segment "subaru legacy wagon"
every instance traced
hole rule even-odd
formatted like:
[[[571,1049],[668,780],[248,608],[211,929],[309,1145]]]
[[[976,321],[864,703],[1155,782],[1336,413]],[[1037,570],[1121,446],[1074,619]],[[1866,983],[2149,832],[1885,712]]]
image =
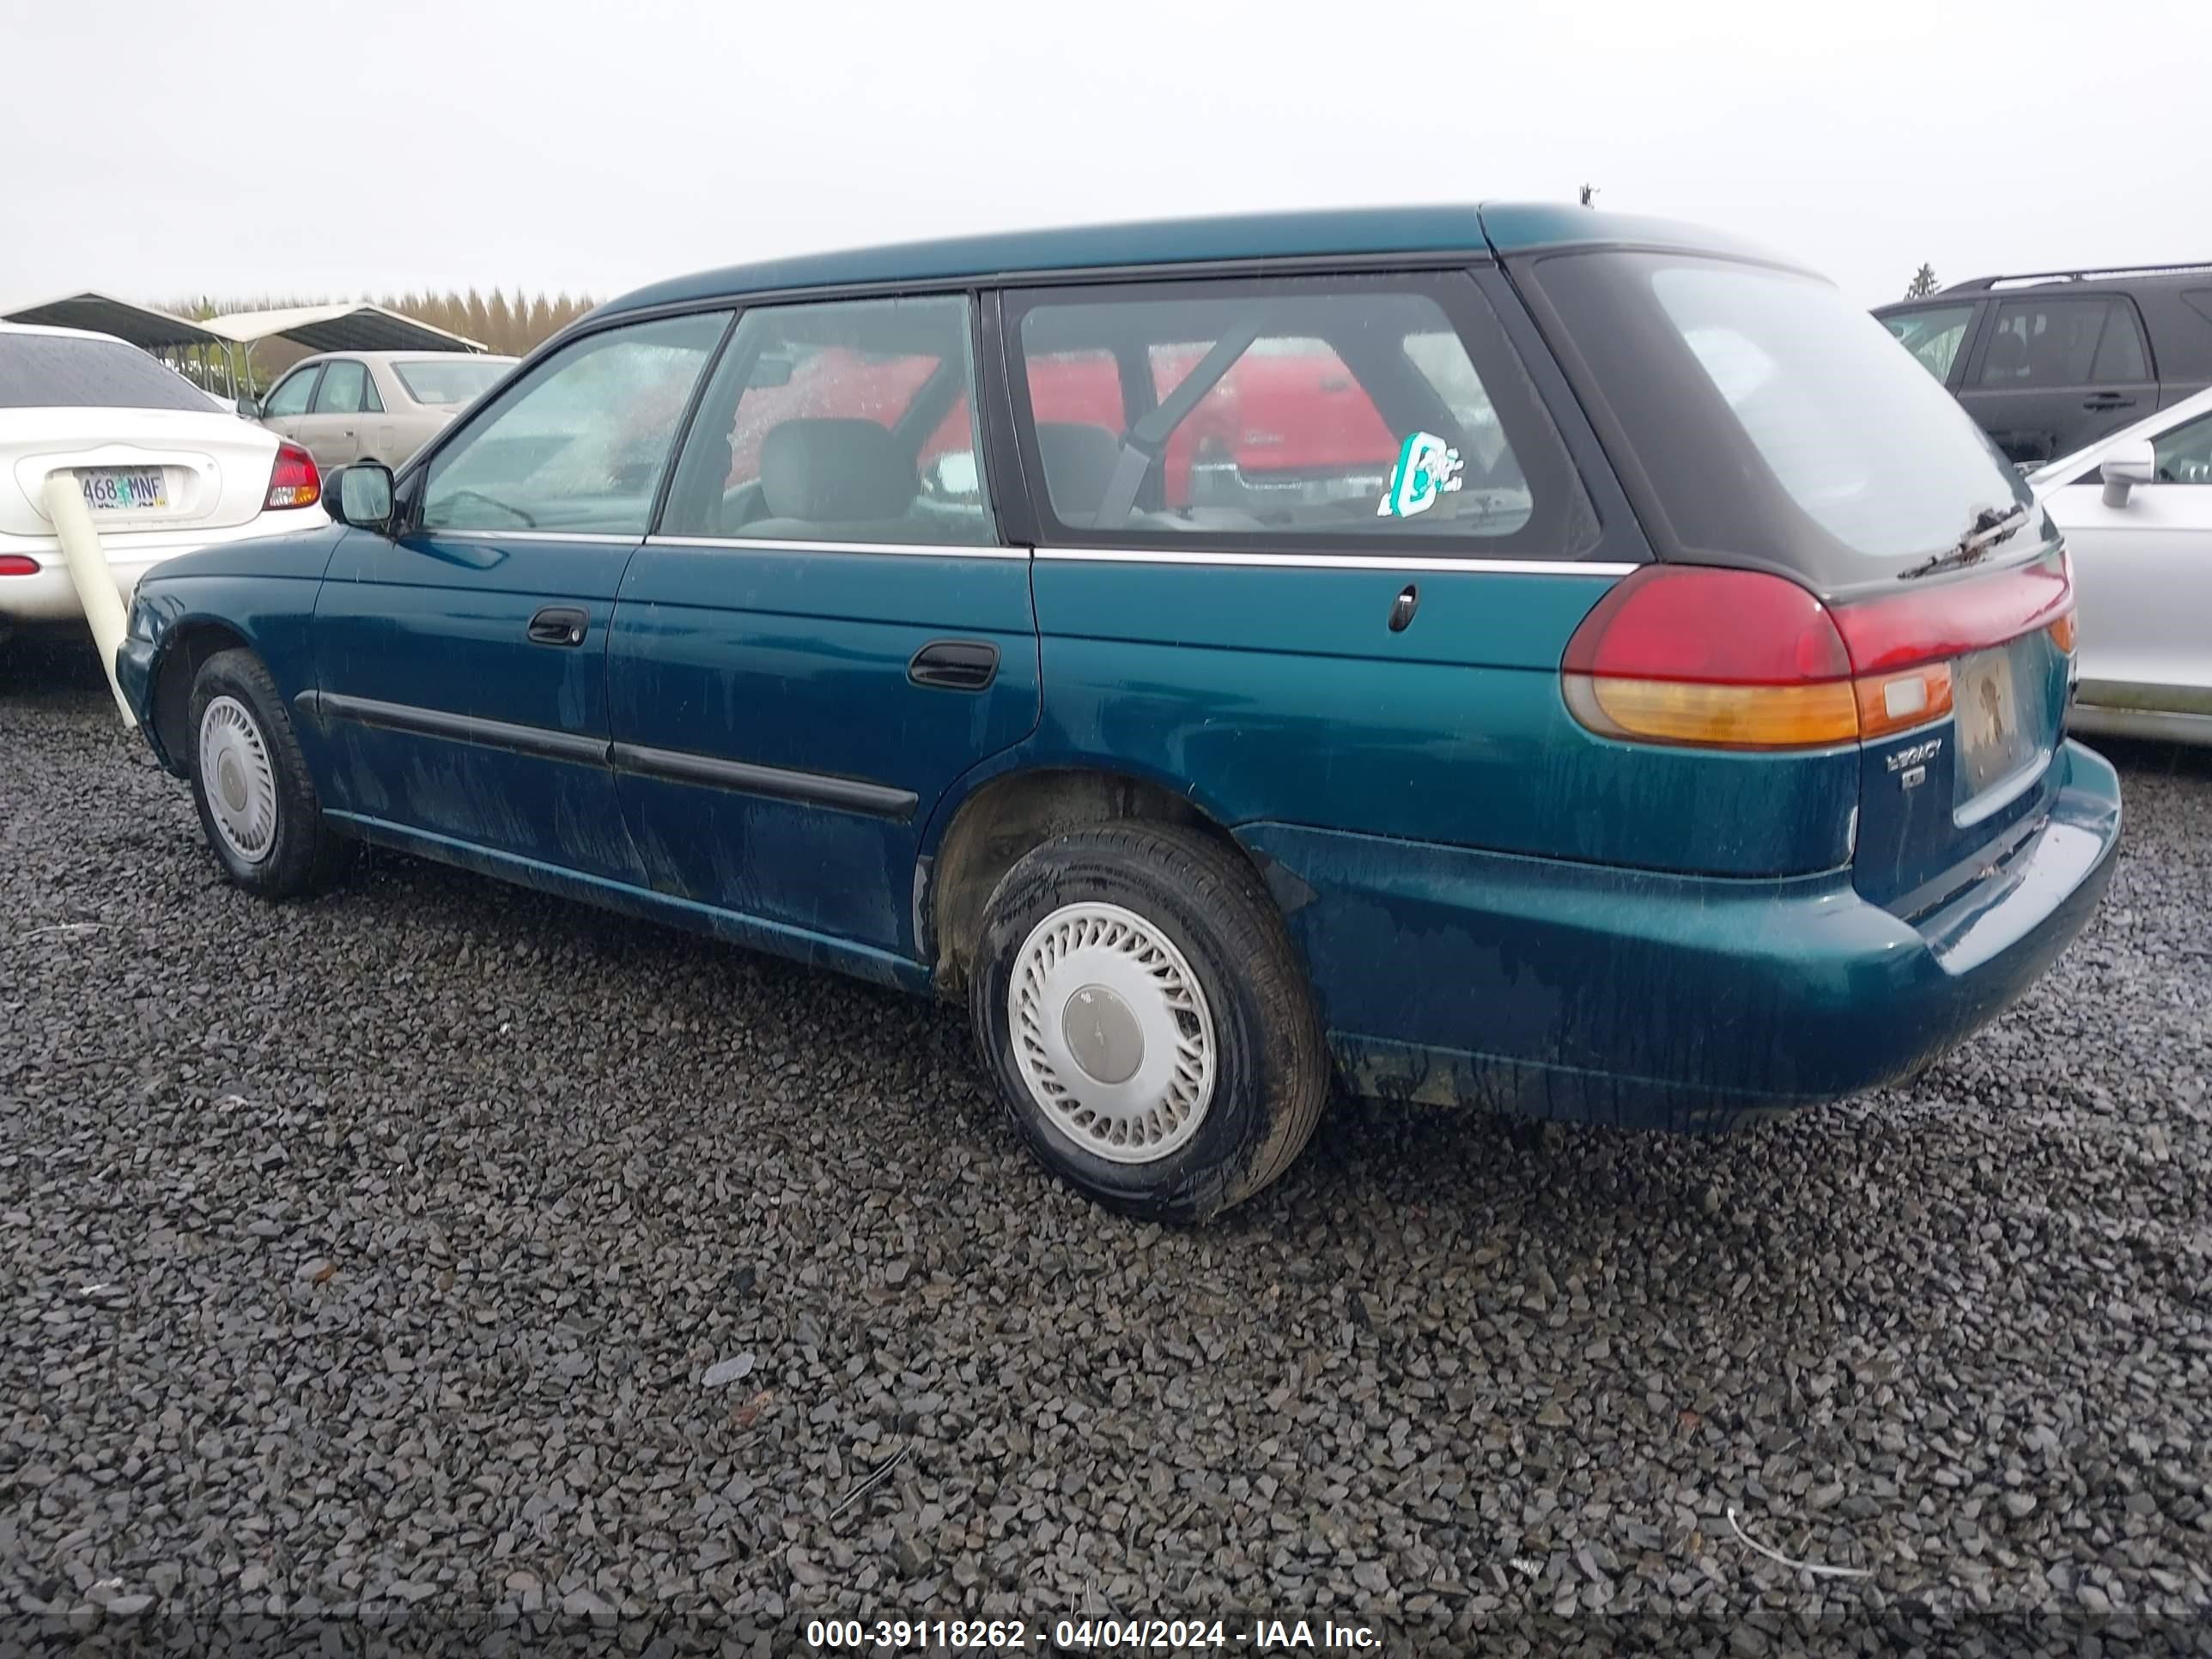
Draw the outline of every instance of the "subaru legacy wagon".
[[[2108,878],[2121,821],[2113,769],[2063,734],[2075,644],[2070,567],[2053,526],[1969,417],[1874,320],[1815,274],[1704,232],[1574,208],[1486,206],[1267,216],[1006,235],[793,259],[662,283],[605,306],[546,344],[403,468],[342,471],[331,528],[173,560],[139,586],[117,673],[160,760],[191,782],[209,843],[232,881],[274,899],[315,889],[365,841],[966,1004],[989,1083],[1042,1162],[1086,1194],[1137,1214],[1200,1219],[1265,1188],[1297,1158],[1335,1081],[1351,1091],[1627,1126],[1717,1130],[1908,1075],[2015,1000],[2082,926]]]

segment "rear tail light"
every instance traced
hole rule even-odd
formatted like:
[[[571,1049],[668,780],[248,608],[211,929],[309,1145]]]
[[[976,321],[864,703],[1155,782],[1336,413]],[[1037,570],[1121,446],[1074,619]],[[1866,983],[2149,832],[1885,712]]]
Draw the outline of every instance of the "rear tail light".
[[[264,506],[270,510],[302,507],[314,505],[321,496],[321,481],[315,462],[307,451],[289,442],[279,446]]]
[[[1577,720],[1596,732],[1630,740],[1726,749],[1770,750],[1831,746],[1885,736],[1939,720],[1952,710],[1952,659],[2046,627],[2062,650],[2070,650],[2073,629],[2069,568],[2043,562],[1832,609],[1786,578],[1749,570],[1650,565],[1619,582],[1586,617],[1569,643],[1562,664],[1565,696]]]
[[[15,555],[0,556],[0,576],[28,575],[39,574],[40,568],[34,560],[26,556]]]

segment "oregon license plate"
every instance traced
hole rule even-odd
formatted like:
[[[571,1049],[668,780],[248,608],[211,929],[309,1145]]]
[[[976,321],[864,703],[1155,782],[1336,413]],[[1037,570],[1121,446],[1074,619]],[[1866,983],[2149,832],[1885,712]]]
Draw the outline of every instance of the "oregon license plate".
[[[1964,782],[1960,800],[1972,800],[2030,762],[2039,749],[2039,741],[2020,696],[2021,670],[2010,646],[1971,653],[1954,664],[1954,714]]]
[[[81,489],[87,506],[94,511],[161,509],[168,507],[164,469],[157,468],[93,468],[78,470]]]

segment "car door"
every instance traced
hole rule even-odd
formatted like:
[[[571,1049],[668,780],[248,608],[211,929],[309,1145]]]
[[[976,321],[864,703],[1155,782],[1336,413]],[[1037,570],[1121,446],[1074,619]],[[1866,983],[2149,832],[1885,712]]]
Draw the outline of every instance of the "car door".
[[[305,414],[298,419],[293,434],[325,472],[361,458],[359,428],[367,380],[367,368],[356,359],[339,358],[326,362]]]
[[[715,313],[600,329],[572,342],[510,386],[403,479],[394,535],[354,531],[335,553],[316,606],[317,712],[333,743],[337,809],[392,834],[423,836],[501,860],[635,885],[642,873],[625,832],[607,758],[606,650],[609,623],[625,564],[644,533],[686,401],[729,319]]]
[[[2204,414],[2154,439],[2154,481],[2131,488],[2123,505],[2108,507],[2097,471],[2052,493],[2050,509],[2067,534],[2079,595],[2079,659],[2082,701],[2103,705],[2212,715],[2212,414]]]
[[[899,957],[912,955],[917,840],[932,807],[960,775],[1019,741],[1036,723],[1039,696],[1027,550],[1000,545],[979,457],[970,297],[945,295],[749,308],[702,398],[659,527],[631,562],[615,611],[608,669],[617,787],[650,882],[659,891],[757,918],[786,933],[825,936]]]
[[[306,415],[323,367],[320,361],[300,366],[278,382],[261,404],[261,423],[283,436],[296,441],[300,425]]]
[[[2046,464],[2141,418],[2156,409],[2160,394],[2139,318],[2131,301],[2121,295],[2056,296],[2039,293],[2000,299],[1959,395],[1963,404],[2010,459],[2021,465]]]

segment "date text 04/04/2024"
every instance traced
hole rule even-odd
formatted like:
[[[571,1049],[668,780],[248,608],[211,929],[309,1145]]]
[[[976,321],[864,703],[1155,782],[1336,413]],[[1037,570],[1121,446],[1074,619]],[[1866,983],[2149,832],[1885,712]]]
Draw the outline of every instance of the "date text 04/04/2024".
[[[1049,1629],[1017,1620],[811,1620],[806,1628],[807,1644],[817,1650],[949,1649],[1012,1652],[1035,1648],[1085,1650],[1239,1649],[1255,1651],[1359,1652],[1380,1650],[1380,1637],[1368,1626],[1332,1620],[1255,1620],[1248,1626],[1232,1626],[1222,1620],[1122,1619],[1057,1620]]]

